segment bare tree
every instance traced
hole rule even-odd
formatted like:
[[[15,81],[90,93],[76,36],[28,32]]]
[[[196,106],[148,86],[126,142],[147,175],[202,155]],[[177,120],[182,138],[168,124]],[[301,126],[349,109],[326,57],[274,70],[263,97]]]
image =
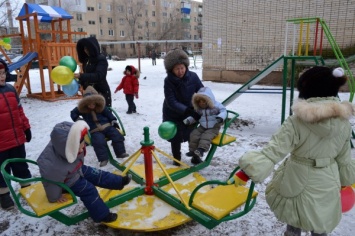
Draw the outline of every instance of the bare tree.
[[[17,15],[16,14],[18,13],[20,6],[19,1],[17,0],[12,0],[10,5],[10,0],[0,0],[0,28],[6,29],[6,33],[10,34],[9,33],[11,32],[7,32],[7,30],[9,27],[13,27],[12,23]]]
[[[125,18],[128,25],[128,36],[130,40],[135,41],[138,33],[137,34],[138,29],[139,19],[142,15],[144,7],[144,1],[142,0],[124,0],[125,12]],[[134,43],[133,48],[133,52],[136,56],[136,46]]]

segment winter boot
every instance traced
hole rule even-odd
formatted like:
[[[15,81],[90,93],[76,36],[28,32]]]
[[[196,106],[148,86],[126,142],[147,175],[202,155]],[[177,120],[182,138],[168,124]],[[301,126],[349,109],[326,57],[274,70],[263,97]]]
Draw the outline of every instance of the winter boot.
[[[117,215],[116,213],[112,213],[110,212],[102,221],[102,222],[107,223],[109,223],[115,221],[117,219]]]
[[[193,151],[190,151],[185,154],[185,155],[189,157],[193,157],[194,153]]]
[[[100,162],[100,167],[103,167],[107,165],[108,164],[108,160],[105,160]]]
[[[0,195],[0,200],[1,208],[5,210],[9,210],[13,208],[14,207],[14,203],[11,197],[10,198],[10,193],[8,192],[9,193],[1,194]]]
[[[122,181],[124,186],[129,184],[132,178],[132,175],[130,174],[126,174],[128,175],[124,176]]]
[[[311,232],[311,236],[327,236],[327,233],[322,233],[318,234],[318,233]]]
[[[174,166],[180,166],[180,163],[174,160],[173,163]],[[177,157],[174,157],[176,160],[181,161],[181,156]]]
[[[301,236],[301,229],[299,228],[294,227],[290,225],[287,225],[286,232],[285,231],[284,236]]]
[[[201,148],[199,148],[195,150],[194,153],[195,154],[200,158],[203,157],[205,150]]]
[[[199,156],[195,154],[194,154],[191,160],[191,163],[197,165],[195,164],[199,164],[203,162]]]

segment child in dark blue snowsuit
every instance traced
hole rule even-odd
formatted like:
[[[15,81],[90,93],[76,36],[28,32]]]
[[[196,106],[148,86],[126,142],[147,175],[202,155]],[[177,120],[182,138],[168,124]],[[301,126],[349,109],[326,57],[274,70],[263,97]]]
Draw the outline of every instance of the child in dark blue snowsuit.
[[[78,106],[71,111],[71,117],[73,121],[77,121],[81,117],[87,122],[90,128],[91,142],[97,157],[100,163],[100,167],[107,165],[109,156],[109,151],[107,148],[107,142],[106,138],[112,141],[112,145],[117,158],[124,158],[129,156],[126,152],[124,144],[124,138],[122,134],[117,130],[118,126],[117,119],[112,113],[105,105],[105,100],[103,96],[99,94],[92,86],[88,86],[85,90],[83,94],[83,98],[78,104]]]
[[[66,184],[81,200],[87,209],[90,216],[94,222],[111,222],[117,220],[117,214],[110,212],[108,208],[100,197],[95,185],[103,188],[120,190],[131,181],[131,174],[124,177],[117,175],[88,166],[84,165],[84,158],[86,151],[84,137],[87,133],[89,129],[88,124],[84,121],[80,120],[74,123],[70,122],[63,122],[56,124],[51,133],[51,140],[40,155],[37,161],[42,178]],[[67,201],[61,187],[55,184],[47,182],[43,182],[44,188],[49,202],[63,202]]]

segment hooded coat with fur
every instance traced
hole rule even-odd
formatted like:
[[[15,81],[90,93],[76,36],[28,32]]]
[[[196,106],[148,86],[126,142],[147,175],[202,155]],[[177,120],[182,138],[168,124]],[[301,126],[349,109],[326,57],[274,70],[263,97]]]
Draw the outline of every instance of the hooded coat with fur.
[[[351,157],[351,145],[350,141],[352,129],[348,119],[355,114],[355,108],[350,102],[340,102],[338,98],[333,97],[313,98],[305,100],[300,100],[293,105],[294,115],[290,116],[282,125],[279,131],[273,135],[270,141],[261,151],[249,151],[240,158],[239,165],[254,182],[262,182],[273,171],[276,164],[282,160],[290,153],[290,157],[280,164],[266,190],[266,200],[274,214],[279,220],[292,226],[317,233],[329,233],[338,225],[342,214],[341,210],[340,193],[341,186],[347,186],[355,183],[355,161]]]
[[[80,76],[79,81],[85,90],[89,85],[94,87],[100,94],[104,96],[107,106],[111,106],[112,104],[110,87],[109,86],[106,78],[108,66],[108,63],[106,57],[100,53],[100,47],[98,42],[96,38],[90,37],[80,39],[77,43],[77,50],[79,62],[82,63],[83,72]],[[89,51],[89,55],[86,54],[84,50],[85,46]]]
[[[91,132],[100,127],[106,125],[106,126],[111,125],[112,120],[117,120],[110,110],[105,106],[105,100],[102,95],[98,94],[98,93],[93,87],[89,86],[83,93],[83,98],[79,101],[78,106],[71,111],[71,117],[73,121],[77,121],[81,117],[86,121],[90,128]],[[96,105],[94,110],[89,110],[88,105],[93,102]]]
[[[78,154],[79,147],[80,143],[81,133],[84,128],[89,129],[88,125],[83,121],[78,121],[74,123],[70,122],[62,122],[55,125],[50,135],[51,139],[37,160],[41,176],[46,179],[58,182],[64,183],[70,187],[82,176],[81,167],[84,163],[85,151]],[[55,184],[47,182],[43,182],[44,188],[49,202],[55,202],[62,196],[62,188]]]
[[[200,125],[206,129],[213,128],[217,122],[216,118],[218,117],[222,119],[223,121],[226,119],[227,115],[227,111],[223,104],[215,100],[214,94],[212,93],[211,89],[207,87],[202,87],[198,92],[193,95],[192,100],[192,104],[193,106],[195,111],[201,115],[201,117],[199,121]],[[199,107],[198,100],[203,99],[207,102],[207,108],[203,108]],[[190,121],[190,125],[196,122],[194,118],[190,116],[190,117],[186,118]]]

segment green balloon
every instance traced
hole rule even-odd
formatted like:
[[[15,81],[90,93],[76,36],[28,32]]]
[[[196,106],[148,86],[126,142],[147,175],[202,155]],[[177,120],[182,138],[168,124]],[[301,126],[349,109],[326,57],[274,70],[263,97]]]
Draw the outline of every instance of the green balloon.
[[[159,136],[163,139],[168,140],[172,139],[176,134],[177,132],[177,127],[175,123],[170,121],[165,121],[167,122],[164,122],[159,126],[158,131]]]
[[[60,59],[59,64],[60,65],[65,66],[69,68],[72,72],[76,72],[75,71],[77,68],[77,64],[74,58],[70,56],[64,56]]]
[[[11,38],[3,38],[3,42],[7,43],[8,44],[12,43],[11,42]]]

